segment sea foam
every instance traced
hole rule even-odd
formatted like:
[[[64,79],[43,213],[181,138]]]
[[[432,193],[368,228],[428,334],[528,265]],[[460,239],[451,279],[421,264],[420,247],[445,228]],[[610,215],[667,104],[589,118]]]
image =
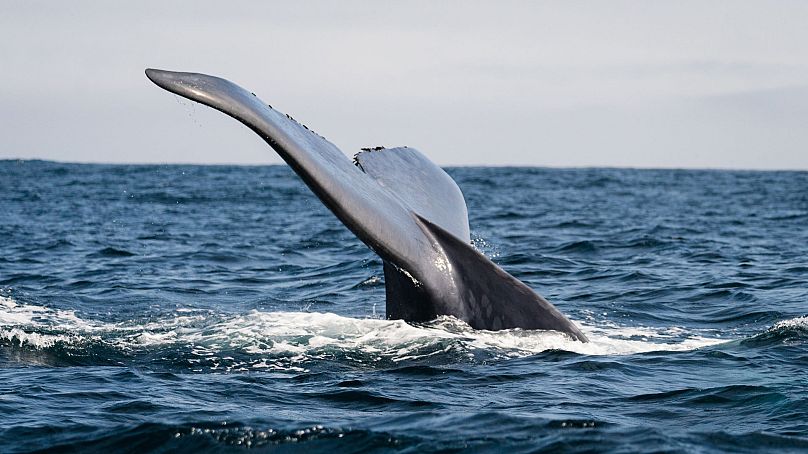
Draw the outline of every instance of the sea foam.
[[[326,349],[356,352],[397,361],[409,360],[450,350],[471,355],[476,351],[488,351],[503,357],[523,357],[550,350],[561,350],[587,355],[624,355],[657,351],[686,351],[717,344],[728,340],[715,336],[707,336],[678,327],[659,329],[644,327],[622,327],[609,324],[599,326],[579,325],[590,340],[589,344],[578,342],[561,333],[550,331],[529,331],[518,329],[495,331],[474,330],[463,322],[452,317],[442,317],[427,324],[413,325],[399,320],[361,319],[320,312],[265,312],[254,310],[240,314],[228,314],[186,309],[164,314],[148,320],[113,323],[81,318],[73,311],[58,310],[35,305],[18,304],[12,298],[0,297],[0,339],[36,348],[48,348],[60,342],[66,345],[98,341],[125,351],[138,350],[175,345],[190,346],[195,353],[212,355],[235,351],[252,355],[306,355]]]

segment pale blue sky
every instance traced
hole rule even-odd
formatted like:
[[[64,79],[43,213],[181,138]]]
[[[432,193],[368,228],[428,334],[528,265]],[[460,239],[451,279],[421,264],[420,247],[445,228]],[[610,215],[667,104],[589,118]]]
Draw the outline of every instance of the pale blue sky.
[[[414,146],[441,164],[808,169],[808,1],[720,2],[380,2],[376,1],[248,2],[173,2],[1,1],[0,6],[0,158],[35,158],[85,162],[280,163],[280,159],[258,137],[224,115],[180,99],[153,86],[143,75],[145,67],[209,73],[231,79],[310,126],[351,155],[362,146]]]

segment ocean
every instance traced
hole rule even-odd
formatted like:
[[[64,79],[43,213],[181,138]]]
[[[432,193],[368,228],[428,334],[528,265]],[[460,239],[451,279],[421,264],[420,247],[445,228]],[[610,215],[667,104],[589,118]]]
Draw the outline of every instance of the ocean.
[[[422,325],[386,319],[382,261],[350,233],[286,166],[101,165],[7,160],[0,167],[0,452],[48,451],[70,452],[243,452],[246,448],[282,452],[808,452],[808,172],[682,170],[503,168],[448,168],[467,198],[474,246],[546,298],[578,324],[592,342],[584,344],[550,331],[476,331],[448,316]]]

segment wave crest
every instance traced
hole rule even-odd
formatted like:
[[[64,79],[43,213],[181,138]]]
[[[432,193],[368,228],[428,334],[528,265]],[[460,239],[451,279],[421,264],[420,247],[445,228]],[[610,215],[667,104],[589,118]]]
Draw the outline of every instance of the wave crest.
[[[443,317],[426,324],[412,325],[400,320],[362,319],[345,317],[331,313],[305,312],[264,312],[255,310],[240,314],[218,313],[204,310],[182,309],[147,319],[111,323],[78,317],[73,311],[61,311],[33,305],[21,305],[8,298],[0,297],[0,342],[23,348],[44,349],[60,348],[72,350],[73,356],[90,355],[92,348],[111,348],[120,355],[158,362],[167,358],[196,370],[215,369],[235,370],[261,368],[301,372],[312,360],[338,360],[361,366],[383,367],[406,361],[434,361],[447,362],[487,360],[528,356],[550,350],[560,350],[586,355],[622,355],[654,351],[690,350],[719,343],[725,340],[697,335],[678,328],[664,329],[581,326],[591,342],[584,344],[554,331],[529,331],[518,329],[498,331],[475,330],[454,317]]]

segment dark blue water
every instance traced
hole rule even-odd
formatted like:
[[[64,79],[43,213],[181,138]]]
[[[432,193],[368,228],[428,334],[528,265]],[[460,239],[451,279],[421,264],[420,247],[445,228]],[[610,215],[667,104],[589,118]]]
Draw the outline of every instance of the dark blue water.
[[[419,327],[384,319],[384,287],[380,261],[331,215],[287,167],[77,165],[46,162],[0,161],[0,452],[52,449],[75,451],[240,451],[246,447],[305,452],[422,451],[716,452],[807,451],[808,440],[808,173],[603,169],[449,168],[466,195],[475,245],[578,322],[593,342],[583,345],[551,332],[476,332],[448,317]]]

